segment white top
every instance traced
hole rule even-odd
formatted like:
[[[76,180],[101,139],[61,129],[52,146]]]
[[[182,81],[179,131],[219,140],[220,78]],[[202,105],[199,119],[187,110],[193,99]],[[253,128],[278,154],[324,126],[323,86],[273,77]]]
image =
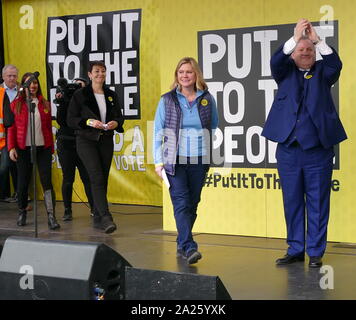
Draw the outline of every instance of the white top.
[[[315,46],[317,57],[316,61],[321,59],[320,53],[322,55],[327,55],[332,54],[333,51],[332,50],[322,38]],[[284,54],[289,55],[293,52],[297,44],[293,37],[292,37],[287,41],[285,43],[283,49]]]
[[[40,114],[38,108],[38,100],[39,99],[35,98],[31,101],[36,104],[34,116],[35,120],[35,145],[38,146],[44,146],[44,139],[42,131],[41,119]],[[28,119],[28,123],[26,139],[26,146],[31,146],[31,116],[30,111],[29,109]]]
[[[106,122],[106,105],[105,96],[104,94],[100,94],[94,93],[96,100],[98,104],[100,113],[101,121],[102,122],[105,124]]]
[[[11,103],[16,97],[18,92],[17,87],[16,85],[13,89],[12,89],[8,87],[5,83],[4,81],[3,85],[6,90],[6,92],[9,98],[10,102]]]

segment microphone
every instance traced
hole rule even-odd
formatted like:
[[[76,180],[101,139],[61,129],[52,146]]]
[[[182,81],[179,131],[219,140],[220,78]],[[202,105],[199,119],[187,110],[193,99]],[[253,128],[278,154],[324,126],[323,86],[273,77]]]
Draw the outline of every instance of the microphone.
[[[24,88],[28,88],[32,82],[38,78],[40,74],[37,70],[36,72],[35,72],[23,83],[22,87]]]

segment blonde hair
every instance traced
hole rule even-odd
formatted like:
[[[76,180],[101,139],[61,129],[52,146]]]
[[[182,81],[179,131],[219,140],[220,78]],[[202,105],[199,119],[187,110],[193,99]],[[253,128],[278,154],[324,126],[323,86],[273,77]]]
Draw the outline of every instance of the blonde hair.
[[[174,81],[172,84],[170,88],[173,89],[177,87],[181,88],[180,87],[178,80],[178,71],[181,67],[184,63],[185,64],[189,63],[192,67],[195,73],[196,77],[195,90],[205,90],[209,89],[203,77],[202,71],[201,70],[197,62],[194,58],[190,57],[183,57],[178,63],[174,73]]]

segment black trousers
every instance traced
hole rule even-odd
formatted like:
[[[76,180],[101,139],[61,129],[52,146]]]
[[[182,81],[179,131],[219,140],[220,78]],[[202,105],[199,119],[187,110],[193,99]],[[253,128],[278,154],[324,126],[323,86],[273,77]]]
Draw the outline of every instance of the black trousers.
[[[75,178],[75,171],[78,167],[79,174],[84,186],[85,191],[88,201],[92,210],[94,203],[92,195],[90,181],[89,176],[85,167],[77,152],[75,140],[71,140],[59,138],[57,140],[57,152],[62,169],[63,180],[62,183],[62,195],[65,208],[71,208],[72,204],[72,197],[73,185]]]
[[[9,172],[11,173],[13,185],[14,187],[14,192],[17,192],[17,170],[16,163],[9,158],[9,153],[7,149],[7,148],[6,144],[2,150],[1,149],[0,164],[0,199],[4,199],[11,196],[10,181],[10,177]]]
[[[17,161],[18,181],[17,185],[18,199],[18,206],[20,210],[24,210],[28,204],[28,193],[29,185],[31,180],[33,164],[31,162],[31,148],[27,146],[25,150],[19,149],[17,151],[18,157]],[[41,146],[36,147],[37,166],[39,174],[41,184],[44,191],[49,190],[53,190],[52,182],[51,178],[52,160],[52,153],[51,148],[45,148]]]
[[[110,215],[107,198],[107,191],[109,174],[111,166],[113,154],[113,135],[101,135],[99,141],[93,141],[77,136],[76,142],[78,154],[82,161],[90,177],[91,189],[93,197],[95,209],[95,214],[101,216]]]

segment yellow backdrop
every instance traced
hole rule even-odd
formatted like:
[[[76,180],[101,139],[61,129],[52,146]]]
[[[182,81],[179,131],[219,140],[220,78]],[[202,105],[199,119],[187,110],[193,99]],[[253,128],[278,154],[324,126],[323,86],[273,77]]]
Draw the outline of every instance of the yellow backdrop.
[[[46,93],[46,52],[47,18],[60,16],[80,14],[108,12],[117,10],[142,9],[140,48],[140,65],[141,120],[127,120],[124,125],[125,132],[123,145],[121,151],[115,152],[110,173],[108,196],[109,201],[115,203],[154,205],[162,205],[161,185],[157,179],[152,165],[148,164],[146,155],[149,147],[146,143],[152,141],[144,139],[147,135],[148,120],[153,119],[157,100],[160,95],[159,60],[159,42],[158,35],[159,25],[157,0],[106,0],[102,1],[88,0],[79,0],[75,1],[65,0],[58,1],[54,0],[44,1],[39,0],[29,1],[5,0],[3,6],[5,61],[16,65],[20,69],[20,76],[27,71],[39,70],[42,91]],[[53,180],[58,200],[62,199],[61,191],[62,174],[56,153],[53,157]],[[123,155],[132,156],[143,156],[143,161],[138,164],[129,165],[127,171],[123,170],[121,165],[119,170],[116,164]],[[73,196],[73,201],[86,200],[83,186],[77,172]],[[133,140],[135,126],[141,130],[139,136],[144,144],[144,151],[131,152],[131,147]],[[31,9],[33,13],[33,28],[25,28],[31,25]],[[115,139],[117,145],[120,146],[120,138],[118,134]],[[54,120],[53,125],[58,126]]]
[[[326,3],[322,0],[281,1],[277,0],[261,0],[239,1],[224,0],[216,1],[212,0],[198,1],[182,0],[178,2],[172,1],[162,1],[160,6],[161,14],[161,70],[171,70],[171,72],[161,72],[161,81],[162,93],[168,90],[175,64],[184,55],[198,56],[197,35],[199,31],[285,24],[294,24],[301,18],[306,18],[312,21],[319,21],[327,14],[321,10]],[[353,13],[356,9],[356,2],[352,0],[336,1],[326,2],[330,7],[325,9],[333,10],[333,20],[339,20],[339,53],[343,62],[343,69],[339,82],[339,106],[340,116],[348,135],[348,139],[340,145],[340,170],[334,171],[333,178],[340,181],[340,191],[331,193],[331,210],[328,237],[328,241],[356,242],[356,216],[354,212],[356,201],[354,185],[356,146],[354,142],[356,131],[352,125],[356,115],[354,106],[356,98],[354,94],[355,86],[354,76],[356,69],[354,58],[353,31],[356,25]],[[286,237],[281,190],[251,189],[220,189],[204,187],[198,211],[198,217],[194,228],[194,232],[201,232],[246,235],[269,237]],[[164,230],[176,230],[168,192],[164,187]],[[256,173],[260,175],[265,173],[278,174],[276,169],[242,169],[232,169],[232,173]],[[211,169],[209,173],[220,171]]]
[[[200,31],[285,24],[295,24],[302,16],[312,21],[320,21],[324,15],[324,0],[304,0],[296,1],[264,0],[237,1],[227,0],[119,0],[107,0],[97,1],[93,0],[29,1],[3,0],[5,54],[6,62],[16,64],[21,72],[39,70],[41,75],[45,74],[46,30],[47,17],[130,9],[142,9],[140,67],[142,119],[126,121],[125,130],[139,125],[144,135],[145,147],[145,172],[123,171],[112,168],[109,185],[109,201],[122,203],[162,205],[162,188],[155,176],[153,166],[147,163],[151,160],[150,149],[151,138],[145,122],[152,120],[160,94],[168,91],[177,61],[184,56],[198,57],[197,40]],[[335,170],[333,178],[340,181],[340,190],[331,194],[331,210],[328,241],[356,242],[356,216],[354,212],[356,201],[354,194],[353,177],[355,170],[356,145],[354,141],[356,131],[351,124],[355,116],[355,87],[354,76],[356,69],[353,44],[356,22],[353,15],[356,10],[356,2],[352,0],[329,0],[327,9],[333,16],[331,20],[339,20],[339,52],[344,66],[339,82],[339,106],[340,116],[348,135],[348,139],[340,145],[340,170]],[[194,232],[203,232],[271,237],[286,237],[281,190],[204,188]],[[175,230],[172,208],[167,190],[163,186],[164,230]],[[35,13],[33,29],[22,29],[19,23],[22,16],[20,10],[23,5],[31,5]],[[275,169],[251,169],[235,168],[232,173],[277,174]],[[58,196],[61,179],[60,170],[53,171]],[[83,195],[83,189],[79,179],[74,186]],[[210,173],[219,172],[224,175],[224,170],[211,169]],[[46,83],[42,75],[42,86]],[[126,143],[131,143],[128,137]]]

